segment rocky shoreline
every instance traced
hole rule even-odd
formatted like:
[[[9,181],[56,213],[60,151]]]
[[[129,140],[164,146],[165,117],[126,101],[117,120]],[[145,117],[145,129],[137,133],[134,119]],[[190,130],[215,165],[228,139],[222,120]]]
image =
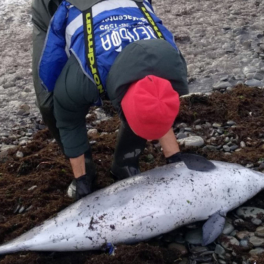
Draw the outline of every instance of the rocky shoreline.
[[[223,91],[239,84],[245,84],[249,86],[264,87],[264,34],[263,30],[264,16],[264,1],[245,1],[206,1],[201,3],[196,1],[186,2],[182,0],[175,3],[171,0],[164,1],[153,1],[153,6],[165,25],[173,32],[175,39],[187,62],[189,86],[190,92],[198,92],[209,93],[213,90]],[[0,67],[0,98],[1,102],[0,115],[0,151],[3,151],[14,145],[24,144],[26,140],[31,140],[30,135],[43,127],[40,115],[35,103],[35,97],[32,76],[31,63],[32,43],[31,36],[32,26],[31,21],[30,0],[18,0],[8,1],[0,0],[0,12],[3,22],[0,27],[2,42],[0,49],[0,55],[2,59]],[[19,130],[24,133],[13,132]]]

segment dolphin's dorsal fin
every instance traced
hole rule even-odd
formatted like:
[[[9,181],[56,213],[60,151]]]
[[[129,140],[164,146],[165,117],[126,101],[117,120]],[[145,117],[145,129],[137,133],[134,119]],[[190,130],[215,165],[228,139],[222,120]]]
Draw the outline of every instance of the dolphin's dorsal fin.
[[[203,226],[203,240],[202,245],[205,246],[213,242],[223,231],[225,224],[225,217],[226,213],[223,211],[218,211],[211,216],[210,216]]]
[[[207,172],[205,171],[210,171],[216,168],[214,164],[213,163],[202,156],[194,154],[186,153],[180,153],[180,157],[187,167],[187,168],[191,170],[202,171]]]

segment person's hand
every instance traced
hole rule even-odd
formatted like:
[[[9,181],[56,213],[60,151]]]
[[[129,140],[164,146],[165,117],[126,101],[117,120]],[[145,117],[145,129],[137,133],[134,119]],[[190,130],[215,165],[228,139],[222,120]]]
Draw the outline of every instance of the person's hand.
[[[86,174],[80,177],[76,178],[76,197],[75,199],[76,201],[91,193],[92,193],[93,182],[91,181],[89,176]]]
[[[128,166],[120,167],[115,164],[114,163],[110,171],[110,172],[113,176],[115,178],[118,180],[120,180],[128,178],[136,175],[140,173],[140,169],[137,167],[132,166]]]
[[[182,161],[181,156],[181,152],[178,152],[174,154],[169,157],[166,158],[166,163],[169,164],[173,163],[180,162]]]

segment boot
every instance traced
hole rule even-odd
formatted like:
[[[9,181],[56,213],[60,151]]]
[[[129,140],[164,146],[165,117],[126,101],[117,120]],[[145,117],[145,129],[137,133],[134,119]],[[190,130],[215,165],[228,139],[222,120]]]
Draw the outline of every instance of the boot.
[[[93,192],[94,188],[95,172],[95,166],[92,160],[92,155],[91,150],[89,145],[89,149],[84,153],[85,159],[85,168],[86,174],[78,178],[73,180],[71,184],[69,186],[67,192],[68,197],[73,198],[76,200],[78,200],[84,196],[85,196]]]
[[[146,145],[146,140],[136,135],[131,129],[127,123],[122,121],[120,127],[119,132],[117,137],[117,141],[114,156],[114,160],[110,171],[114,177],[120,180],[136,175],[140,173],[139,164],[139,157]]]

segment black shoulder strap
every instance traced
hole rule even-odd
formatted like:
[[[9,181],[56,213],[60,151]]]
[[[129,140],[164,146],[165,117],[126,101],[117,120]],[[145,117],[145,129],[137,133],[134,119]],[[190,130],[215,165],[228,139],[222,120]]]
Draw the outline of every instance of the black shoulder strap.
[[[85,44],[86,60],[88,66],[93,76],[93,78],[100,93],[100,94],[104,94],[105,93],[100,76],[100,74],[98,68],[96,57],[96,48],[94,36],[93,21],[92,7],[91,7],[81,13],[83,13],[83,19]],[[157,38],[161,39],[165,39],[162,33],[153,19],[151,15],[146,8],[143,3],[144,2],[139,2],[135,1],[142,13],[149,23],[153,30]]]
[[[157,25],[153,19],[151,15],[147,9],[144,5],[143,2],[136,2],[136,3],[144,16],[147,20],[152,28],[157,38],[161,39],[165,39],[164,36]]]
[[[83,12],[83,20],[85,44],[86,60],[88,66],[90,70],[92,75],[100,94],[104,94],[104,90],[103,87],[98,68],[96,57],[96,48],[94,36],[93,22],[92,7]]]

